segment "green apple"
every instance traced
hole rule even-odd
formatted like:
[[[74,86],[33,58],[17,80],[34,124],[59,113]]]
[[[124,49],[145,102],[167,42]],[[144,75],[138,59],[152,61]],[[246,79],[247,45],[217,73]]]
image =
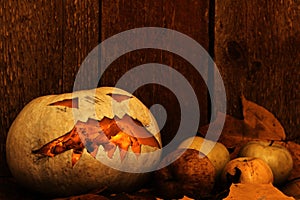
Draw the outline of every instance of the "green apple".
[[[203,137],[195,136],[196,137],[191,137],[183,141],[179,146],[179,148],[195,149],[207,156],[214,166],[216,170],[216,174],[218,178],[221,174],[226,164],[230,160],[230,156],[228,151],[226,147],[221,143],[208,140],[204,139]]]
[[[293,160],[291,155],[289,151],[282,145],[276,143],[264,141],[252,141],[250,142],[249,142],[240,150],[239,155],[242,156],[250,156],[260,158],[266,162],[270,167],[272,170],[274,177],[274,184],[277,185],[283,184],[286,181],[290,174],[293,168]]]

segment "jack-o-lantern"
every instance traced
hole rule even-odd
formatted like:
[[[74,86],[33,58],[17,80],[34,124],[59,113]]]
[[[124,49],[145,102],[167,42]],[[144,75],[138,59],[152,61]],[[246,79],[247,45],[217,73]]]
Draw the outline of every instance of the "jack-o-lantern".
[[[138,188],[148,177],[149,173],[144,173],[152,170],[159,163],[161,143],[159,130],[156,122],[148,108],[134,96],[120,89],[108,87],[104,87],[93,90],[79,91],[71,93],[58,95],[51,95],[37,98],[24,107],[11,126],[7,137],[7,162],[14,177],[22,184],[43,193],[62,196],[76,194],[104,187],[116,191],[122,190],[126,191]]]

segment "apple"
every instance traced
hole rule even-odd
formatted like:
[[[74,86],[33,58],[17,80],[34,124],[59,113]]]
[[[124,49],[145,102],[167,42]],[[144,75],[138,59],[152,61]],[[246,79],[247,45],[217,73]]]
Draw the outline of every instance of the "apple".
[[[181,199],[185,195],[190,198],[197,199],[203,199],[201,198],[208,195],[212,192],[215,182],[215,177],[216,173],[213,165],[209,159],[198,151],[194,149],[178,149],[168,154],[161,162],[160,165],[165,166],[171,160],[176,160],[165,167],[158,170],[154,173],[155,185],[156,194],[164,199]]]
[[[274,177],[274,185],[279,185],[284,183],[288,178],[293,168],[293,160],[291,155],[289,151],[282,145],[275,143],[271,141],[253,141],[249,142],[240,150],[239,155],[242,156],[250,156],[260,158],[266,162],[269,165],[272,170]]]
[[[226,147],[221,143],[205,139],[203,137],[195,136],[196,137],[192,137],[188,138],[181,143],[178,148],[194,149],[197,150],[207,156],[208,158],[212,163],[216,170],[216,175],[218,178],[221,174],[225,165],[229,162],[230,158],[229,152],[228,151]]]
[[[222,173],[221,178],[222,182],[226,183],[229,185],[233,183],[242,183],[265,184],[272,183],[273,181],[273,176],[271,168],[270,168],[266,162],[259,158],[251,157],[240,157],[232,160],[227,163]]]

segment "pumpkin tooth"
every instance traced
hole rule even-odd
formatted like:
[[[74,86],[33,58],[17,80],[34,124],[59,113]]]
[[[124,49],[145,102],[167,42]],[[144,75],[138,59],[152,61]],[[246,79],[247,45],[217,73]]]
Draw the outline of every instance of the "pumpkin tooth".
[[[91,156],[96,157],[97,151],[98,151],[98,147],[97,147],[95,148],[94,148],[92,152],[89,152]]]
[[[111,142],[117,145],[118,147],[119,145],[120,153],[120,157],[121,161],[123,161],[125,157],[128,150],[129,146],[131,146],[132,142],[131,141],[131,137],[125,133],[121,131],[116,134],[116,135],[111,137],[110,142]]]
[[[112,158],[116,150],[116,146],[117,147],[114,143],[109,143],[102,145],[103,146],[105,151],[107,152],[107,156],[110,158]]]
[[[119,150],[121,162],[122,161],[124,160],[127,153],[127,150],[124,150],[120,148]]]
[[[141,145],[158,146],[160,145],[155,145],[156,139],[153,137],[146,137],[148,135],[141,125],[126,115],[121,119],[117,118],[112,120],[112,119],[105,118],[100,121],[93,119],[88,119],[87,122],[78,121],[70,132],[46,144],[39,149],[31,152],[45,156],[53,157],[68,150],[73,149],[72,158],[72,166],[74,166],[81,156],[83,149],[85,148],[95,159],[100,146],[102,146],[108,157],[112,159],[117,148],[119,148],[119,159],[123,161],[129,149],[138,157],[142,150]],[[144,138],[137,138],[138,135],[144,136]]]

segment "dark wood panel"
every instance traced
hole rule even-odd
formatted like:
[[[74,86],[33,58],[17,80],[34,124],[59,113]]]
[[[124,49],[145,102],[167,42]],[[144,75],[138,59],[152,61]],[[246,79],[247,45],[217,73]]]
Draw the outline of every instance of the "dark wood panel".
[[[241,104],[239,98],[242,93],[250,100],[255,102],[265,107],[277,116],[284,127],[289,138],[299,137],[300,119],[299,113],[300,105],[300,90],[299,86],[300,74],[300,2],[292,0],[280,1],[269,1],[265,0],[243,1],[231,0],[227,1],[217,0],[216,5],[215,49],[216,62],[220,70],[227,89],[228,103],[228,113],[241,118]]]
[[[63,87],[63,92],[72,92],[75,78],[82,63],[92,49],[98,45],[99,41],[100,13],[100,4],[98,0],[86,0],[82,1],[66,0],[64,3],[64,8],[63,21],[64,27],[63,40],[63,79],[62,83]],[[85,89],[91,88],[93,87],[92,83],[89,84],[91,77],[94,73],[99,73],[96,71],[94,72],[89,72],[83,75],[86,79]]]
[[[1,1],[0,4],[0,49],[1,53],[0,58],[0,72],[1,76],[0,81],[1,86],[0,91],[1,98],[0,115],[0,143],[1,147],[0,164],[0,176],[8,172],[1,167],[5,162],[4,157],[6,136],[10,125],[24,105],[33,99],[39,96],[51,93],[56,93],[61,91],[61,86],[60,81],[62,77],[61,70],[62,56],[61,54],[62,50],[61,46],[62,42],[61,15],[61,1],[48,1],[44,0],[36,1],[23,1]]]
[[[129,0],[125,1],[115,0],[102,0],[102,41],[120,32],[131,29],[141,27],[147,27],[151,26],[169,28],[183,33],[191,37],[198,42],[205,48],[208,49],[208,1],[191,0],[189,1],[173,1],[169,0],[159,1],[152,1],[148,0],[136,1]],[[205,84],[192,67],[187,61],[169,52],[156,49],[148,49],[146,50],[140,50],[128,53],[122,56],[114,62],[111,65],[104,74],[101,80],[101,86],[105,85],[114,86],[122,75],[129,70],[139,65],[152,62],[161,63],[172,67],[184,75],[193,87],[198,96],[199,102],[201,109],[201,125],[207,122],[207,90]],[[134,94],[149,107],[154,104],[159,104],[163,105],[167,112],[168,118],[166,123],[162,130],[162,139],[164,144],[168,144],[177,131],[180,121],[180,108],[177,100],[172,91],[162,86],[155,84],[140,87]],[[144,78],[141,76],[147,76],[147,73],[138,77],[132,77],[129,81],[136,81]]]
[[[201,45],[205,49],[208,51],[209,47],[209,1],[193,0],[184,1],[180,0],[175,1],[171,0],[165,0],[163,5],[164,21],[164,27],[178,31],[190,37]],[[209,115],[209,105],[207,88],[203,78],[209,79],[210,77],[202,77],[196,69],[183,58],[171,54],[163,53],[162,58],[163,63],[168,65],[180,72],[191,85],[197,97],[200,111],[200,117],[199,126],[201,126],[208,123]],[[170,127],[166,127],[166,133],[170,128],[171,137],[177,131],[176,126],[181,119],[179,117],[181,114],[173,108],[176,107],[176,101],[172,101],[174,104],[169,105],[171,110],[170,115],[172,116],[170,119],[171,123]],[[162,95],[159,100],[169,99],[163,95]],[[189,97],[186,97],[185,101],[190,102]],[[206,57],[203,62],[207,62]],[[207,69],[209,72],[208,66]]]

